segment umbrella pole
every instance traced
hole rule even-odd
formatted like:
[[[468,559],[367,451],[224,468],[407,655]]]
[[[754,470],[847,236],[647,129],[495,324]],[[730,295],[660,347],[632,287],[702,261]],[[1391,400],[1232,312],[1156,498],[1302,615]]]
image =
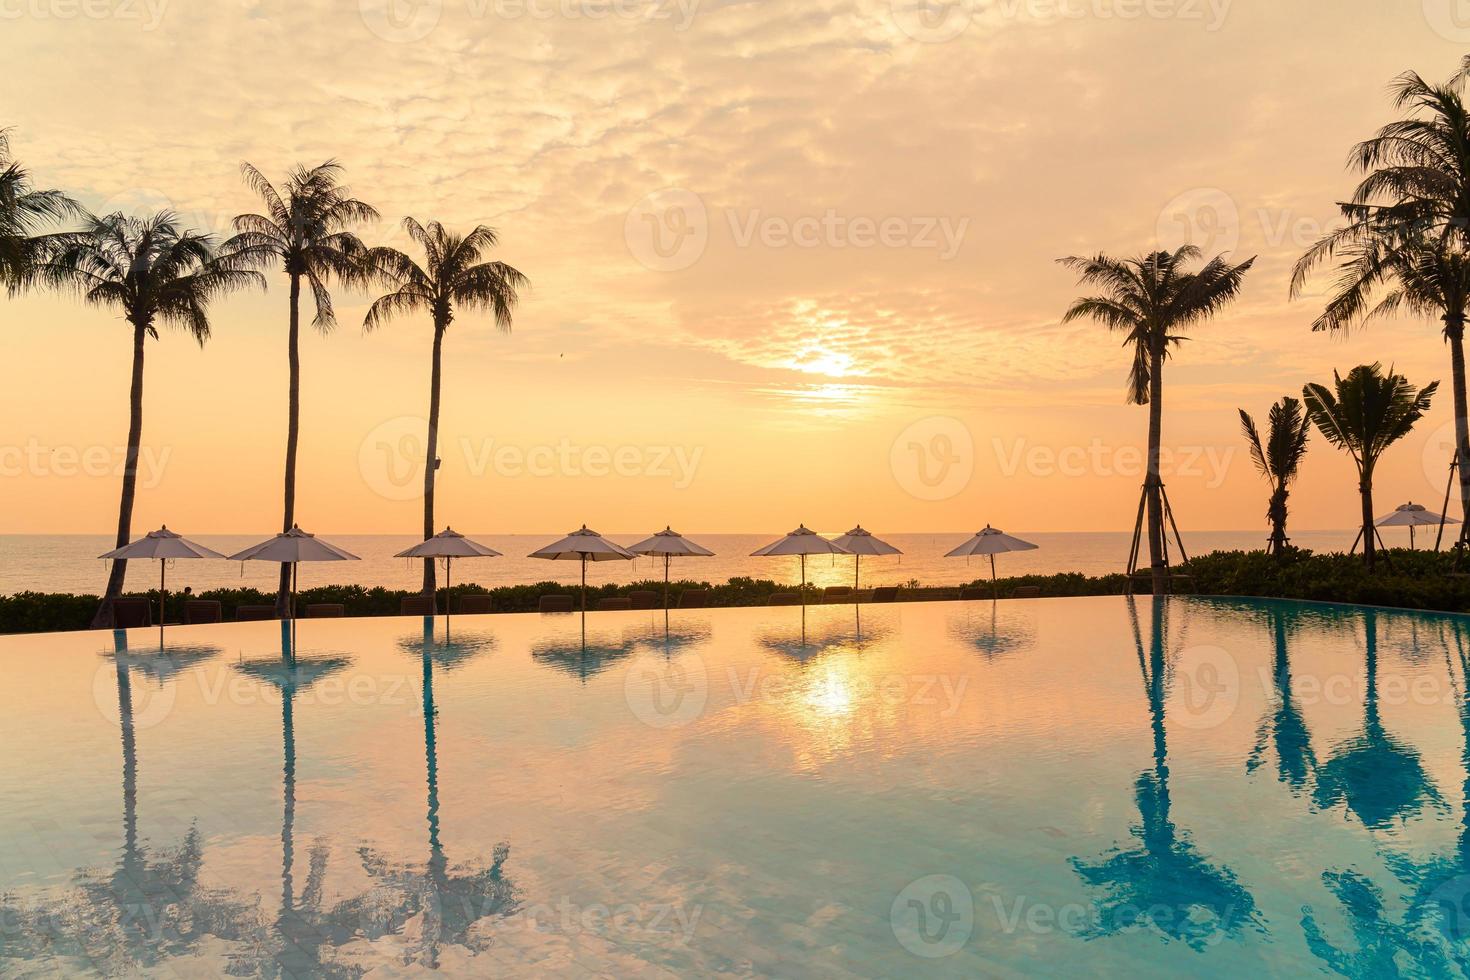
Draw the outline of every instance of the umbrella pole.
[[[450,605],[452,601],[451,586],[452,562],[452,557],[446,555],[446,572],[445,579],[446,583],[445,594],[446,620],[446,640],[448,631],[448,624],[450,613]]]
[[[801,575],[801,584],[800,588],[801,602],[804,610],[806,603],[806,595],[805,591],[806,579],[805,567],[806,563],[806,554],[800,555]],[[805,621],[803,612],[803,628]]]
[[[856,553],[855,558],[854,593],[855,593],[859,590],[860,574],[860,565],[861,555]],[[856,597],[854,597],[854,601],[856,601]]]
[[[581,559],[581,607],[584,618],[587,608],[587,598],[586,575],[587,558],[584,554]]]
[[[1409,531],[1410,537],[1411,550],[1415,550],[1415,529],[1413,525],[1410,525]]]
[[[993,553],[989,557],[992,576],[992,587],[993,599],[998,598],[998,584],[996,580],[996,574],[995,557]]]
[[[670,577],[670,555],[664,555],[665,567],[665,577],[664,606],[666,612],[669,607]]]
[[[160,643],[160,650],[163,646],[164,634],[164,628],[166,613],[166,559],[160,559],[160,609],[159,613]]]

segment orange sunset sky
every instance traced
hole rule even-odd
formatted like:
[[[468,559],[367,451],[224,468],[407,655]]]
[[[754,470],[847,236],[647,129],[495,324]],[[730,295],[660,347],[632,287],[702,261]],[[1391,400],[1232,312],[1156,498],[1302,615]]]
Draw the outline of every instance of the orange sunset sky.
[[[1439,507],[1449,460],[1448,356],[1435,324],[1405,317],[1339,339],[1308,331],[1321,296],[1287,301],[1289,270],[1354,184],[1344,165],[1350,146],[1392,117],[1385,86],[1405,68],[1441,80],[1470,48],[1458,0],[982,0],[920,8],[906,0],[442,0],[0,0],[1,124],[39,185],[66,189],[94,211],[175,209],[191,225],[224,234],[233,215],[257,207],[238,175],[242,159],[279,178],[289,164],[339,158],[353,190],[385,215],[363,238],[403,246],[402,215],[498,229],[501,257],[532,279],[509,336],[466,314],[447,336],[438,521],[478,530],[641,529],[670,523],[688,531],[783,531],[800,521],[832,531],[860,522],[891,531],[974,529],[1129,530],[1136,505],[1147,412],[1123,403],[1128,356],[1100,326],[1058,322],[1077,288],[1055,257],[1099,250],[1127,254],[1191,239],[1209,251],[1260,256],[1241,300],[1187,343],[1166,370],[1165,442],[1176,449],[1168,490],[1186,529],[1264,528],[1266,489],[1244,453],[1235,408],[1263,415],[1271,401],[1364,361],[1391,362],[1414,382],[1445,381],[1431,418],[1383,460],[1377,510],[1411,499]],[[137,532],[164,522],[191,533],[272,531],[279,522],[286,386],[284,277],[271,274],[269,292],[231,295],[214,308],[214,337],[202,350],[178,332],[149,345]],[[108,532],[115,526],[131,335],[114,313],[36,294],[0,305],[0,533]],[[427,320],[403,319],[370,336],[360,330],[367,296],[338,293],[338,331],[304,336],[299,520],[319,531],[415,531],[431,337]],[[1316,437],[1292,503],[1296,528],[1350,527],[1358,515],[1352,463]]]

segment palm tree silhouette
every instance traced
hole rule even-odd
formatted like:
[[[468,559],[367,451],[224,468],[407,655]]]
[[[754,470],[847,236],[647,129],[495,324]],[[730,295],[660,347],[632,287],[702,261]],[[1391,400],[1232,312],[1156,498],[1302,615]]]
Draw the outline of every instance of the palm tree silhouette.
[[[51,250],[67,241],[65,233],[42,234],[42,229],[50,225],[81,216],[81,208],[60,191],[36,189],[29,172],[11,154],[8,130],[0,129],[0,284],[12,293],[25,289],[33,282],[37,268],[44,263]]]
[[[528,280],[518,270],[502,262],[484,259],[498,241],[495,231],[481,224],[464,236],[448,231],[437,221],[424,226],[411,217],[403,222],[410,237],[424,250],[424,264],[389,246],[371,249],[366,265],[369,274],[392,290],[372,303],[363,326],[370,332],[395,317],[415,313],[428,314],[432,320],[433,332],[430,397],[424,484],[424,539],[435,534],[434,508],[441,390],[443,337],[459,310],[490,312],[500,330],[509,332],[519,292],[528,286]],[[424,561],[423,593],[433,602],[437,602],[435,560],[427,557]]]
[[[133,330],[132,378],[129,399],[129,425],[116,539],[117,548],[129,543],[141,440],[145,341],[158,336],[158,323],[183,328],[202,346],[210,335],[209,304],[231,290],[263,282],[259,275],[217,261],[212,238],[182,228],[173,214],[165,211],[146,218],[128,217],[118,213],[102,217],[88,216],[83,230],[69,238],[38,270],[38,276],[51,285],[78,290],[88,304],[118,308]],[[104,628],[113,625],[113,603],[122,591],[127,560],[115,560],[92,628]]]
[[[1149,704],[1153,739],[1153,767],[1139,775],[1134,788],[1141,822],[1131,830],[1136,843],[1127,847],[1118,846],[1096,861],[1071,858],[1072,867],[1085,883],[1101,892],[1095,924],[1083,936],[1091,938],[1121,933],[1139,927],[1138,910],[1168,909],[1167,915],[1155,917],[1150,913],[1146,923],[1166,939],[1203,949],[1219,936],[1238,934],[1247,924],[1259,928],[1259,918],[1253,898],[1231,870],[1199,853],[1188,833],[1177,828],[1172,819],[1165,714],[1170,666],[1167,650],[1167,601],[1152,599],[1150,641],[1145,652],[1135,602],[1130,595],[1128,603],[1143,681]],[[1195,911],[1203,911],[1209,918],[1200,918]]]
[[[341,184],[342,166],[331,160],[312,168],[294,167],[279,190],[249,162],[241,164],[245,181],[265,204],[265,214],[248,213],[237,216],[233,222],[236,233],[222,248],[230,263],[238,269],[265,269],[279,266],[289,280],[288,371],[288,427],[284,479],[283,532],[294,527],[300,404],[300,302],[303,282],[311,291],[315,313],[312,323],[324,335],[336,325],[329,285],[333,278],[346,283],[357,281],[366,249],[349,229],[355,224],[377,220],[378,213],[369,205],[352,197],[349,188]],[[282,618],[286,613],[290,589],[289,566],[282,564],[275,613]]]
[[[1160,467],[1162,420],[1163,364],[1173,348],[1187,339],[1181,330],[1209,319],[1237,297],[1254,258],[1232,266],[1222,256],[1212,259],[1196,272],[1188,272],[1185,265],[1202,257],[1199,248],[1185,245],[1172,253],[1162,251],[1124,260],[1101,254],[1091,257],[1067,257],[1058,261],[1079,273],[1079,284],[1100,287],[1102,294],[1078,298],[1063,316],[1063,323],[1088,317],[1125,336],[1124,345],[1133,349],[1128,388],[1128,403],[1149,406],[1148,463],[1144,492],[1147,507],[1149,551],[1154,595],[1163,595],[1167,590],[1167,575],[1164,560],[1164,521]]]
[[[1304,386],[1303,397],[1309,417],[1329,443],[1349,454],[1358,469],[1362,527],[1360,532],[1367,566],[1373,570],[1376,562],[1373,492],[1373,480],[1377,463],[1387,448],[1407,435],[1428,410],[1439,383],[1434,381],[1417,391],[1404,376],[1390,372],[1384,375],[1380,364],[1355,366],[1346,378],[1334,371],[1334,390],[1315,382]]]
[[[1251,457],[1261,475],[1267,479],[1272,489],[1267,515],[1272,529],[1267,551],[1282,557],[1289,543],[1286,533],[1287,503],[1291,485],[1296,479],[1300,464],[1305,454],[1311,422],[1297,399],[1287,396],[1270,408],[1268,416],[1268,439],[1263,443],[1253,419],[1244,409],[1239,410],[1243,431],[1249,446]]]
[[[1440,316],[1450,350],[1462,516],[1470,521],[1470,424],[1467,406],[1464,347],[1467,306],[1466,252],[1470,247],[1470,112],[1463,99],[1464,84],[1470,76],[1470,59],[1466,57],[1459,72],[1443,84],[1433,85],[1411,70],[1398,77],[1390,90],[1395,109],[1407,113],[1355,148],[1351,163],[1363,176],[1350,200],[1339,205],[1347,224],[1319,240],[1296,264],[1291,287],[1292,296],[1299,296],[1313,269],[1336,258],[1342,259],[1331,299],[1312,329],[1337,331],[1402,308],[1416,314]],[[1387,293],[1376,308],[1371,305],[1372,296],[1381,291]]]

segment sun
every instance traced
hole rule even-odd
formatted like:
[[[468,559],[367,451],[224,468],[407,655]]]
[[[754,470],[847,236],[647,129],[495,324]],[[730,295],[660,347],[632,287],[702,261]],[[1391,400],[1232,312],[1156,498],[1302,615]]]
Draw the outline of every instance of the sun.
[[[854,367],[854,359],[850,354],[822,347],[817,347],[805,350],[796,355],[787,365],[791,368],[804,373],[817,374],[838,378],[848,377],[857,373]]]

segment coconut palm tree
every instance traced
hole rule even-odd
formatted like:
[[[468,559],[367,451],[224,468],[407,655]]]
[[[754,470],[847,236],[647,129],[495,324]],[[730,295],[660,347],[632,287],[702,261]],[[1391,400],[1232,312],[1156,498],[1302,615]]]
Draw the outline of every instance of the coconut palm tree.
[[[312,168],[294,167],[279,190],[248,161],[241,166],[246,182],[265,204],[265,214],[248,213],[237,216],[233,223],[236,233],[221,250],[235,267],[261,270],[279,267],[289,279],[288,381],[288,427],[284,479],[283,532],[294,527],[300,404],[300,304],[303,282],[311,292],[314,309],[313,327],[325,334],[336,325],[329,285],[332,278],[351,283],[357,277],[366,248],[349,229],[355,224],[378,219],[376,209],[352,197],[349,188],[341,184],[342,166],[331,160]],[[285,615],[290,588],[289,569],[283,564],[278,587],[277,615]]]
[[[1464,352],[1466,251],[1470,249],[1470,112],[1462,94],[1470,71],[1470,56],[1457,74],[1441,85],[1431,84],[1412,71],[1398,77],[1390,89],[1394,108],[1405,114],[1356,147],[1349,163],[1363,175],[1350,200],[1338,205],[1347,223],[1318,241],[1296,264],[1290,294],[1299,296],[1314,268],[1341,258],[1333,294],[1313,329],[1337,331],[1402,307],[1413,314],[1438,317],[1444,322],[1443,335],[1450,349],[1462,515],[1470,522],[1470,410],[1467,406]],[[1380,290],[1388,291],[1387,301],[1373,307],[1371,297]]]
[[[424,264],[395,249],[383,246],[370,250],[366,264],[368,274],[391,290],[373,302],[364,321],[365,330],[372,331],[396,316],[418,313],[429,314],[433,327],[430,399],[424,481],[424,539],[435,534],[434,512],[443,338],[459,309],[490,313],[500,331],[510,331],[513,309],[528,281],[522,273],[503,262],[486,260],[486,254],[497,245],[497,233],[481,224],[464,236],[447,230],[438,221],[424,225],[408,217],[403,227],[424,252]],[[435,559],[425,558],[423,591],[432,601],[436,594]]]
[[[1243,431],[1249,445],[1251,457],[1261,475],[1267,479],[1272,489],[1267,514],[1272,530],[1267,551],[1282,556],[1289,543],[1286,533],[1287,505],[1290,486],[1297,476],[1300,463],[1305,453],[1311,423],[1297,398],[1286,397],[1271,407],[1268,416],[1268,440],[1263,443],[1253,418],[1243,409],[1239,410]]]
[[[1334,371],[1334,391],[1318,383],[1308,383],[1302,391],[1309,417],[1328,441],[1351,456],[1358,470],[1365,562],[1370,569],[1374,568],[1376,556],[1372,494],[1373,475],[1379,458],[1390,445],[1407,435],[1428,410],[1438,382],[1433,382],[1421,389],[1415,389],[1404,376],[1382,371],[1381,364],[1355,366],[1346,378]]]
[[[1128,403],[1149,406],[1148,462],[1145,489],[1148,523],[1148,540],[1154,595],[1163,595],[1167,584],[1163,553],[1164,531],[1160,466],[1163,364],[1173,348],[1187,339],[1181,330],[1210,318],[1237,296],[1254,258],[1233,266],[1221,255],[1206,262],[1198,271],[1190,272],[1185,266],[1201,258],[1200,249],[1185,245],[1173,253],[1161,251],[1123,260],[1101,254],[1091,257],[1067,257],[1058,261],[1079,273],[1079,284],[1100,287],[1102,294],[1078,298],[1062,318],[1064,323],[1083,318],[1096,320],[1113,331],[1124,334],[1124,346],[1131,348],[1133,359],[1128,385]]]
[[[150,338],[158,339],[158,323],[183,328],[202,346],[210,335],[209,304],[229,291],[264,282],[258,274],[219,262],[211,237],[181,227],[174,213],[163,211],[149,217],[131,217],[116,213],[102,217],[88,216],[83,229],[37,268],[37,275],[51,286],[77,289],[88,304],[118,308],[133,330],[133,347],[128,434],[116,540],[117,548],[129,543],[141,438],[145,342]],[[127,562],[116,559],[92,626],[99,629],[113,625],[113,605],[123,586]]]
[[[81,208],[58,190],[37,190],[28,171],[12,158],[7,130],[0,129],[0,283],[13,293],[29,285],[34,278],[37,266],[48,248],[58,245],[64,240],[64,236],[39,234],[46,225],[81,216]]]

